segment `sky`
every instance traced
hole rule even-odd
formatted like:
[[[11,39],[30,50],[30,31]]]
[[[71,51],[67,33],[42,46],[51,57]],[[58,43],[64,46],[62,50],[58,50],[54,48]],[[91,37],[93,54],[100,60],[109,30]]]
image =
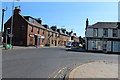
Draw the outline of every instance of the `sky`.
[[[83,37],[85,36],[85,32],[86,18],[90,19],[89,20],[89,25],[95,24],[97,22],[117,22],[118,20],[118,2],[15,2],[15,6],[20,6],[21,11],[21,15],[26,16],[31,16],[35,18],[41,18],[43,24],[48,24],[49,26],[56,25],[57,25],[58,28],[66,28],[66,30],[70,31],[72,30],[77,33],[77,36],[81,36]],[[12,14],[12,2],[2,2],[2,8],[6,9],[6,5],[8,7],[7,10],[6,12],[5,10],[5,17],[4,22],[6,22]]]

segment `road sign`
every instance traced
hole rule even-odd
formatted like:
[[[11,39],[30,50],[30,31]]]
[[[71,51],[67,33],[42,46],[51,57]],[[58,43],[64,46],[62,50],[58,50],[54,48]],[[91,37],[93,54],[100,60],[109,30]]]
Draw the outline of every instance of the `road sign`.
[[[8,34],[9,37],[13,37],[13,34]]]

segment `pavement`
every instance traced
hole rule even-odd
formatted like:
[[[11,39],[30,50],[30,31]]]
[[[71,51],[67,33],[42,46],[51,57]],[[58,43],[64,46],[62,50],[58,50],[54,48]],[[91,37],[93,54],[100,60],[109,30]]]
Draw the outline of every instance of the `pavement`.
[[[89,63],[83,64],[77,67],[70,72],[69,78],[73,79],[76,78],[118,78],[118,63],[108,62],[93,62]]]
[[[10,50],[14,49],[12,50],[21,49],[29,49],[42,48],[55,48],[57,46],[41,46],[37,47],[33,46],[26,46],[28,47],[24,46],[13,46],[13,48],[12,49],[8,49],[6,50]],[[3,48],[2,46],[1,49],[5,50],[4,46]],[[62,46],[61,45],[61,47],[62,47]]]

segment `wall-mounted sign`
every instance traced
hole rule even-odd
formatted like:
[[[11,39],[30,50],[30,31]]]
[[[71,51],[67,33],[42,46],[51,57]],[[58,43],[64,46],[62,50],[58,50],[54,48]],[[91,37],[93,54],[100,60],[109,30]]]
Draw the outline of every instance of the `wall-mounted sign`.
[[[32,34],[30,34],[30,37],[34,37],[34,35]]]

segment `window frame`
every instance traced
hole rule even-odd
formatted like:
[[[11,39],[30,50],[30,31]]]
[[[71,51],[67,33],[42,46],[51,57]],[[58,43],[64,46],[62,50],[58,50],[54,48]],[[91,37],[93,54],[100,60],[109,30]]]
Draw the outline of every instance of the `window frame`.
[[[108,30],[109,29],[105,28],[103,30],[103,35],[104,37],[108,37]]]
[[[33,32],[33,26],[30,26],[30,32]]]
[[[113,29],[112,32],[112,36],[114,37],[118,37],[118,29]]]
[[[93,28],[93,36],[96,37],[98,36],[98,28]]]

